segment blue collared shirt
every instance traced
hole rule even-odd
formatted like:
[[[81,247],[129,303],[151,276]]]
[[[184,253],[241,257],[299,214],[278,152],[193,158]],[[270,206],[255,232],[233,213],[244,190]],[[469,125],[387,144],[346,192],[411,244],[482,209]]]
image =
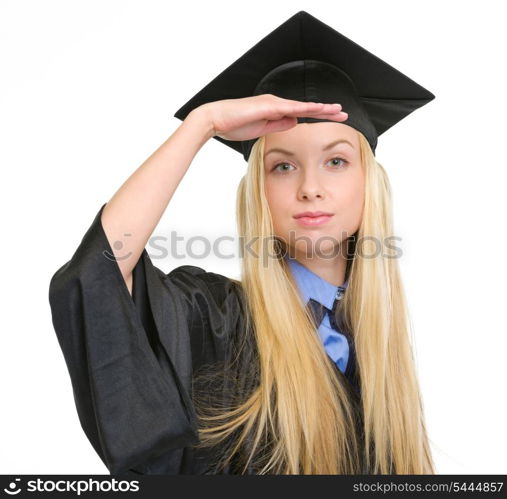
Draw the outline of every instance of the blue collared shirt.
[[[341,296],[348,284],[348,280],[341,286],[335,286],[323,279],[293,258],[286,257],[286,260],[297,283],[300,294],[305,304],[312,298],[331,310],[332,309],[335,298]],[[344,373],[346,369],[349,357],[349,345],[346,337],[340,332],[332,328],[328,314],[326,313],[318,329],[319,336],[328,355],[336,364],[340,370]]]

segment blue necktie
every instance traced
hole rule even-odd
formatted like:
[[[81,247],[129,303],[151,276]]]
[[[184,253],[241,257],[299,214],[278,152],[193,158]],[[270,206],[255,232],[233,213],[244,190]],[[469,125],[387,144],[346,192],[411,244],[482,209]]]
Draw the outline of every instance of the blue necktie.
[[[330,312],[328,308],[312,298],[310,298],[307,304],[315,323],[316,328],[319,327],[326,313]]]
[[[346,336],[349,346],[349,358],[346,369],[344,374],[357,392],[359,392],[358,380],[355,375],[355,354],[354,345],[351,337],[342,331],[336,322],[335,315],[337,306],[341,298],[341,294],[339,292],[334,301],[332,310],[330,310],[319,302],[311,298],[309,300],[306,306],[309,310],[317,329],[318,329],[326,313],[328,314],[331,326],[334,330]]]
[[[330,310],[319,302],[310,297],[307,305],[313,318],[315,322],[316,328],[320,328],[319,327],[325,315],[327,312],[330,320],[331,327],[337,331],[341,333],[340,328],[337,324],[335,319],[337,306],[342,297],[344,292],[344,288],[338,286],[337,294],[333,303],[332,309]]]

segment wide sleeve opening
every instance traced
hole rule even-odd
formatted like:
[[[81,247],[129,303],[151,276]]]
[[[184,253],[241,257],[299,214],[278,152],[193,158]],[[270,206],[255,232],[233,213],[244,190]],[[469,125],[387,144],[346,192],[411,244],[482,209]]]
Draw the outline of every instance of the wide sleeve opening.
[[[192,359],[190,343],[190,329],[195,311],[193,302],[181,287],[153,265],[145,249],[136,265],[134,273],[133,296],[130,295],[104,231],[100,219],[104,203],[70,261],[57,270],[50,282],[49,295],[53,324],[70,374],[76,406],[81,424],[89,440],[111,473],[120,473],[169,450],[189,446],[198,442],[196,418],[190,395],[192,370]]]

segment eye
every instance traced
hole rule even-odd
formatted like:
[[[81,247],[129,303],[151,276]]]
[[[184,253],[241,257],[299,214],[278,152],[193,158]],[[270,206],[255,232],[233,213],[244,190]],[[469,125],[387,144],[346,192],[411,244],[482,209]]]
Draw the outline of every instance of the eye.
[[[335,157],[328,161],[328,163],[333,162],[337,160],[342,162],[342,164],[341,165],[334,163],[334,166],[338,166],[338,168],[344,167],[344,166],[348,164],[348,161],[344,160],[344,159],[339,157]]]
[[[335,162],[334,165],[335,167],[336,165],[336,169],[340,169],[348,165],[348,161],[344,160],[345,159],[338,157],[337,157],[330,159],[326,164],[330,163],[331,162]],[[272,170],[277,171],[281,173],[285,173],[291,171],[288,169],[278,169],[279,167],[286,166],[294,166],[289,163],[283,162],[275,165]],[[336,161],[341,162],[341,165],[340,163],[336,163]]]
[[[285,169],[281,170],[277,170],[279,166],[286,166],[284,165],[290,166],[294,166],[289,163],[278,163],[273,167],[273,171],[278,171],[282,173],[289,171],[290,170]]]

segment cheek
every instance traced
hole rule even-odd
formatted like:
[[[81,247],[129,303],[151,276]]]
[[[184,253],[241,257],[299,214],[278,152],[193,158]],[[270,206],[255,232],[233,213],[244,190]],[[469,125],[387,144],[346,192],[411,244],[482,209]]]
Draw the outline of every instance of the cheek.
[[[287,218],[288,208],[287,204],[288,196],[286,189],[282,189],[279,184],[267,182],[265,184],[265,193],[271,214],[274,232],[278,236],[285,233],[287,229]]]
[[[265,182],[265,194],[271,211],[273,216],[277,213],[280,213],[286,205],[287,195],[287,190],[282,188],[281,185],[274,182]]]
[[[350,185],[346,193],[342,198],[345,204],[345,210],[344,208],[345,217],[344,221],[350,231],[354,232],[358,229],[362,219],[364,200],[364,183],[360,179],[357,181]]]
[[[364,201],[364,183],[360,181],[355,181],[350,183],[349,183],[343,193],[342,200],[346,201],[347,205],[357,207],[362,205]]]
[[[364,183],[362,175],[353,175],[345,181],[340,182],[335,191],[337,202],[337,212],[340,213],[339,222],[341,228],[350,232],[355,232],[359,227],[362,217],[364,201]]]

